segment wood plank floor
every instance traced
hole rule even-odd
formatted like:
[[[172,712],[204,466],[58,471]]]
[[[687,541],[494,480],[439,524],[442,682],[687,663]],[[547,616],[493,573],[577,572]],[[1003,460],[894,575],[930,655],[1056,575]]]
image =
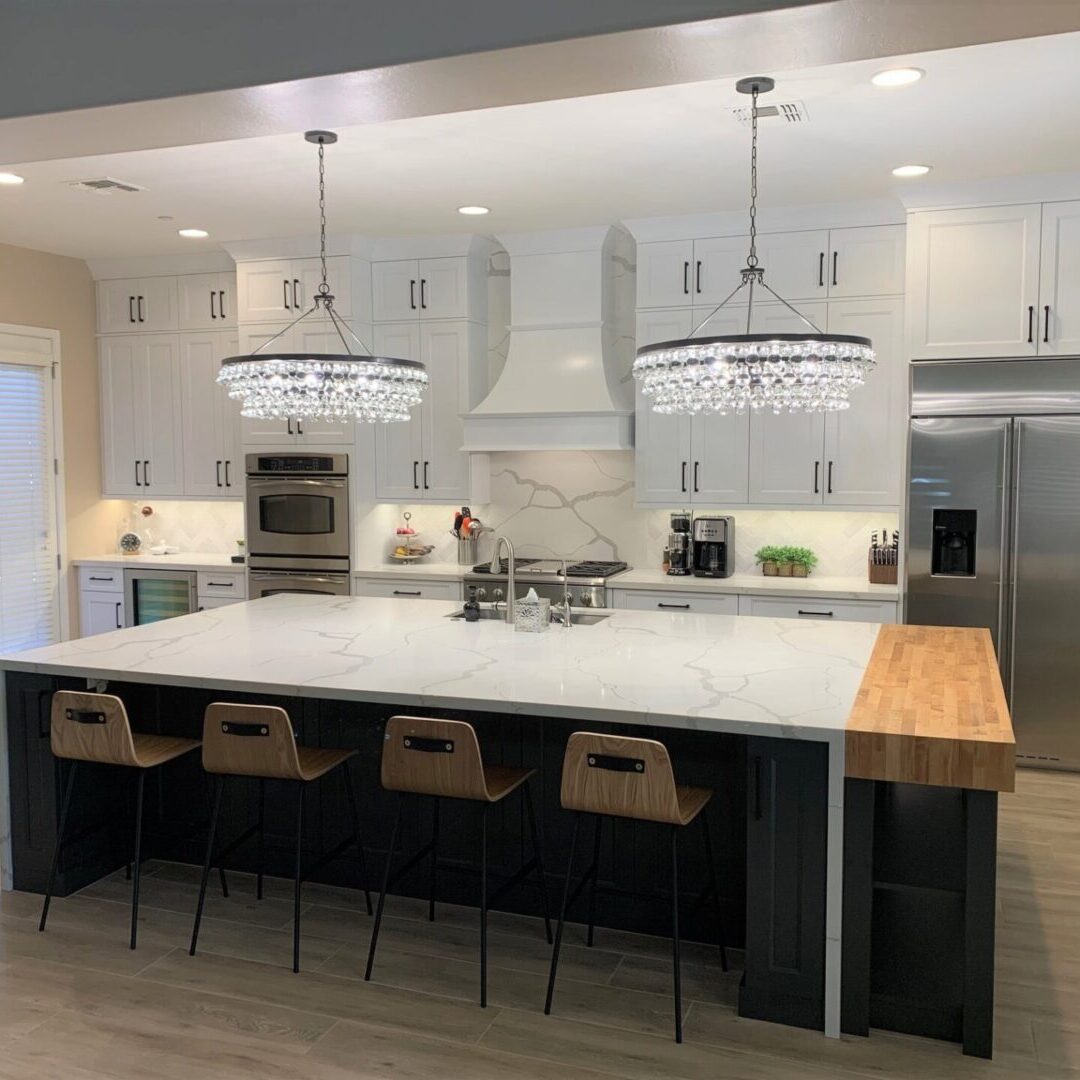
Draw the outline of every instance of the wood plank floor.
[[[477,914],[469,909],[442,907],[431,925],[422,903],[391,899],[372,984],[362,982],[363,964],[371,923],[357,894],[316,885],[305,886],[303,973],[291,974],[291,884],[270,881],[266,899],[256,904],[251,881],[235,874],[232,898],[210,895],[197,958],[186,955],[196,888],[192,867],[149,863],[144,879],[139,950],[127,949],[128,885],[121,876],[99,882],[75,896],[54,902],[46,934],[36,932],[41,898],[14,892],[0,895],[0,1078],[87,1080],[106,1078],[304,1078],[387,1077],[486,1080],[721,1077],[737,1080],[895,1078],[1080,1078],[1080,776],[1021,771],[1015,795],[1002,796],[1000,814],[996,1050],[993,1063],[964,1058],[954,1045],[876,1032],[868,1039],[827,1040],[818,1034],[740,1019],[732,1008],[739,972],[721,975],[714,950],[692,945],[684,947],[685,1045],[672,1042],[668,941],[599,930],[594,949],[585,948],[580,927],[569,929],[552,1018],[541,1013],[549,952],[538,921],[500,913],[491,915],[489,1009],[478,1007]]]

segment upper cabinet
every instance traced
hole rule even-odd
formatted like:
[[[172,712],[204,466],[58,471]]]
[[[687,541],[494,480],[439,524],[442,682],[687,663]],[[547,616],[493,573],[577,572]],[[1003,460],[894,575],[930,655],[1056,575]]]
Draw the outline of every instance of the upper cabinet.
[[[372,270],[373,316],[375,322],[400,322],[408,320],[472,318],[486,323],[486,283],[481,262],[467,257],[428,258],[374,262]]]
[[[178,293],[176,277],[147,277],[149,278],[101,280],[97,283],[98,333],[144,333],[176,330],[178,326]]]
[[[178,302],[178,324],[180,330],[219,330],[237,326],[236,289],[236,274],[231,272],[186,275],[177,278]]]
[[[1040,273],[1041,332],[1038,336],[1037,348],[1040,355],[1080,355],[1080,201],[1045,204],[1042,208],[1042,231]]]
[[[209,331],[179,335],[181,390],[182,396],[184,493],[202,498],[240,498],[243,492],[244,468],[240,448],[240,407],[215,380],[223,358],[238,353],[238,344],[236,331]]]
[[[904,227],[900,225],[877,226],[758,234],[757,244],[759,265],[765,267],[768,285],[788,301],[896,295],[904,291]],[[637,305],[639,309],[718,304],[738,285],[740,269],[745,265],[748,236],[643,243],[638,245],[637,280]]]
[[[237,268],[237,314],[240,323],[263,322],[290,322],[312,307],[322,277],[320,261],[317,257],[281,260],[262,260],[238,263]],[[327,259],[327,274],[336,312],[347,319],[354,314],[365,318],[366,309],[358,309],[354,304],[354,288],[363,289],[365,283],[354,280],[352,259],[347,256],[332,256]]]

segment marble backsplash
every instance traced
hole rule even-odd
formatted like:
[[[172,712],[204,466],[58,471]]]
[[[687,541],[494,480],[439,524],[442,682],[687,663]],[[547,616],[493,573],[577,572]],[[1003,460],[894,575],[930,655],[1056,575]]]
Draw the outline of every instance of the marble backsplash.
[[[176,546],[184,553],[236,553],[235,541],[244,537],[244,505],[242,501],[195,501],[157,499],[144,501],[117,502],[116,538],[133,526],[146,543],[148,539],[154,544],[163,543]],[[153,514],[145,516],[140,512],[145,505],[153,508]]]
[[[521,555],[624,560],[638,568],[659,566],[669,525],[670,511],[634,509],[634,458],[630,451],[492,453],[491,503],[471,508],[488,525],[510,538]],[[820,560],[816,573],[825,576],[864,576],[866,571],[866,553],[872,531],[897,528],[896,512],[776,511],[755,510],[744,506],[730,509],[736,520],[736,570],[742,574],[755,571],[753,553],[764,544],[797,544],[813,548]],[[384,562],[403,511],[412,511],[411,524],[423,533],[424,542],[436,544],[431,560],[456,561],[456,541],[450,533],[453,506],[385,505],[360,506],[357,519],[357,550],[360,562]],[[481,560],[491,554],[486,540],[480,551]]]

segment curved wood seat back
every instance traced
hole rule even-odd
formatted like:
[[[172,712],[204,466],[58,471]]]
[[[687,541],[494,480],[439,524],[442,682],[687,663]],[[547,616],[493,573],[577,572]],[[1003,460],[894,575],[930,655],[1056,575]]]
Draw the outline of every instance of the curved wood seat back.
[[[382,786],[388,790],[484,801],[490,801],[479,745],[474,728],[468,722],[395,715],[387,721],[381,765]]]
[[[561,789],[561,803],[564,809],[680,825],[685,823],[668,751],[662,743],[652,740],[577,731],[570,736],[564,756]]]
[[[243,775],[275,779],[304,780],[291,721],[286,711],[280,707],[217,702],[209,705],[204,715],[202,753],[203,767],[207,772],[226,775]]]
[[[63,758],[137,767],[141,764],[136,754],[128,716],[122,700],[114,695],[69,691],[57,691],[53,696],[51,708],[50,741],[53,755]]]

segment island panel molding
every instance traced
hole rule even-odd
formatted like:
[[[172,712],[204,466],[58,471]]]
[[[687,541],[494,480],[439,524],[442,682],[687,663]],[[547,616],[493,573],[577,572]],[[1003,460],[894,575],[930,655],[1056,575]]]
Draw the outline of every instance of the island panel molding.
[[[968,628],[884,625],[880,630],[848,721],[845,737],[847,777],[991,791],[1014,791],[1015,740],[990,632],[983,628]]]

